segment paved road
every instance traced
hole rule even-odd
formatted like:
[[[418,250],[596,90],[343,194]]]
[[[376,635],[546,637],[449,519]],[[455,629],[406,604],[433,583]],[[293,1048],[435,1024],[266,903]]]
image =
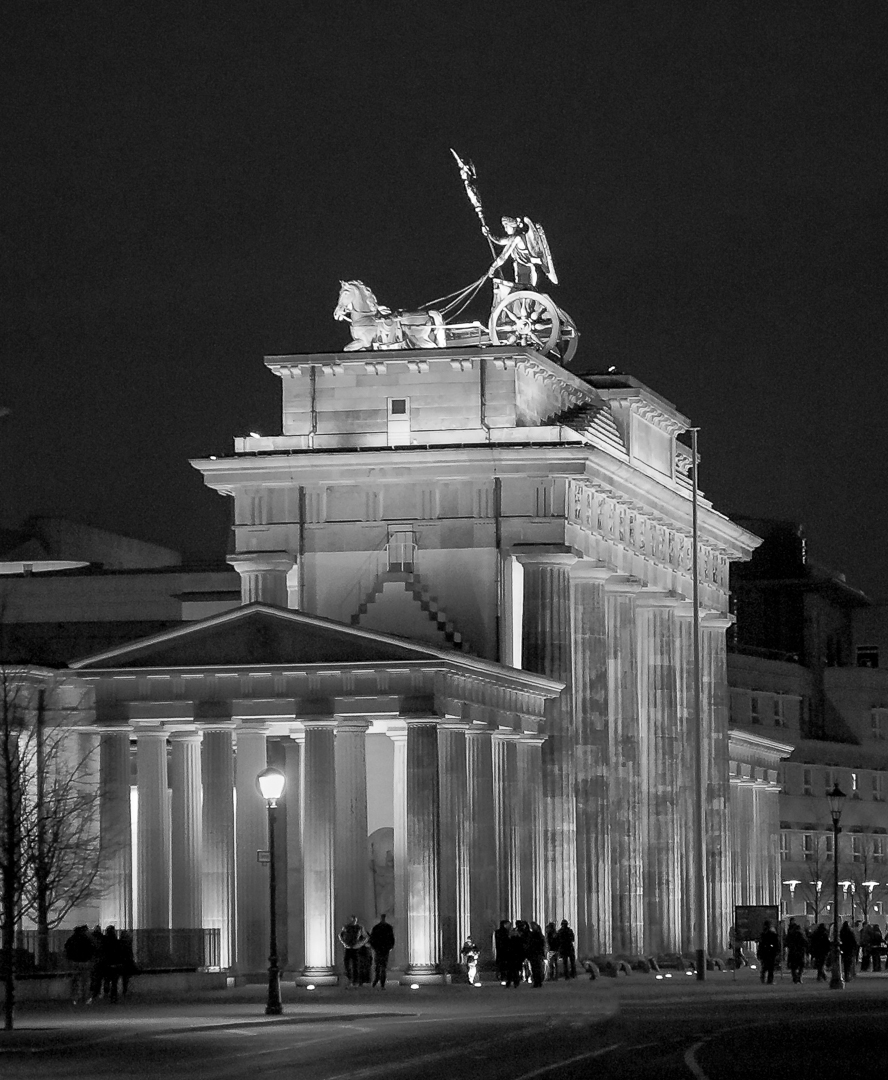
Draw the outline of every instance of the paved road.
[[[656,981],[641,976],[614,982],[555,984],[539,991],[460,987],[389,990],[385,994],[330,992],[310,999],[291,990],[284,1018],[264,1018],[259,989],[172,1006],[128,1004],[117,1009],[24,1011],[12,1039],[0,1034],[0,1075],[6,1080],[79,1077],[210,1078],[271,1078],[296,1076],[310,1080],[370,1080],[478,1076],[488,1080],[520,1080],[589,1078],[726,1080],[736,1077],[832,1077],[852,1069],[862,1075],[888,1076],[888,976],[857,979],[840,993],[809,982],[796,988],[789,981],[770,987],[725,975],[701,985],[689,980]]]

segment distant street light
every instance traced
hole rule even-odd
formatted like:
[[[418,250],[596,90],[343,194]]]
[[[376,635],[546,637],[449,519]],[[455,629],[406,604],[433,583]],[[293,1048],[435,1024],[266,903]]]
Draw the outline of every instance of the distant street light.
[[[839,936],[839,835],[841,831],[840,824],[843,802],[846,796],[841,790],[836,782],[832,791],[828,793],[827,798],[833,823],[834,841],[833,849],[834,875],[833,932],[833,942],[830,989],[844,989]]]
[[[278,1015],[282,1013],[282,1006],[280,990],[280,971],[278,965],[276,923],[275,827],[276,820],[277,800],[281,798],[286,782],[285,774],[273,767],[268,767],[258,775],[257,782],[261,793],[266,802],[268,818],[269,856],[270,942],[269,947],[268,992],[265,1011],[266,1015]]]

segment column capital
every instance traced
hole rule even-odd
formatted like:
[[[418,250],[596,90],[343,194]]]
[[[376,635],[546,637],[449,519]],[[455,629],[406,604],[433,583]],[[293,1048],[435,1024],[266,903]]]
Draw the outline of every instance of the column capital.
[[[578,556],[573,549],[565,545],[551,544],[518,544],[510,546],[509,553],[524,565],[559,565],[567,567],[573,566],[578,561]]]
[[[666,608],[677,609],[684,601],[680,595],[671,591],[663,591],[652,589],[643,589],[637,594],[636,601],[637,607],[656,608]]]
[[[345,715],[335,717],[336,725],[336,732],[343,731],[358,733],[366,732],[371,727],[371,721],[363,717],[357,717]]]
[[[443,718],[435,716],[401,716],[400,720],[405,724],[407,728],[426,727],[439,727]]]
[[[202,731],[191,729],[180,729],[169,732],[169,737],[171,741],[181,743],[200,743],[202,739]]]
[[[297,719],[303,726],[306,730],[310,729],[314,730],[321,729],[331,729],[335,730],[339,725],[339,721],[334,717],[298,717]]]
[[[707,613],[702,616],[700,625],[702,630],[721,631],[725,631],[731,627],[735,621],[734,616],[728,614],[714,613]]]
[[[296,561],[293,555],[285,551],[258,551],[256,552],[240,552],[227,555],[226,560],[239,574],[263,571],[270,571],[287,572],[294,566]]]
[[[161,738],[165,740],[170,733],[164,728],[155,724],[142,725],[137,723],[131,729],[135,735],[137,740],[143,740],[147,741],[152,738],[160,739]]]
[[[633,595],[639,593],[644,587],[644,583],[638,578],[628,575],[613,575],[608,578],[605,583],[605,588],[608,593]]]
[[[198,733],[220,732],[232,732],[236,729],[237,725],[233,720],[227,721],[222,720],[216,721],[209,720],[205,721],[198,721],[195,726]]]
[[[604,563],[586,559],[579,559],[570,567],[570,581],[585,582],[594,582],[603,583],[616,574],[615,570]]]

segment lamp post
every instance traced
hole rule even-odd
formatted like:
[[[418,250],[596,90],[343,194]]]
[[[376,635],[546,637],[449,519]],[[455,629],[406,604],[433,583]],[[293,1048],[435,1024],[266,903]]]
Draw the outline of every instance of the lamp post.
[[[276,923],[276,879],[275,856],[275,831],[277,800],[281,798],[286,782],[285,774],[273,767],[268,767],[258,775],[257,782],[261,793],[266,802],[268,818],[269,856],[269,885],[270,919],[268,991],[265,1013],[269,1015],[278,1015],[282,1013],[282,1006],[280,990],[280,971],[278,965]]]
[[[843,802],[845,795],[841,790],[836,782],[833,789],[827,795],[833,825],[834,843],[833,847],[834,891],[833,916],[833,944],[830,989],[843,989],[844,985],[839,938],[839,835],[841,831],[840,824]]]

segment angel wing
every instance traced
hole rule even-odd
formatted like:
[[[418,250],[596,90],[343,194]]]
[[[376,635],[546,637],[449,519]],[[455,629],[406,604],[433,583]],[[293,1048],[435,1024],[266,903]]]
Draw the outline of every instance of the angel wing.
[[[554,285],[558,282],[545,232],[542,226],[525,216],[524,220],[527,228],[526,237],[528,248],[532,258],[540,265],[547,276]]]

